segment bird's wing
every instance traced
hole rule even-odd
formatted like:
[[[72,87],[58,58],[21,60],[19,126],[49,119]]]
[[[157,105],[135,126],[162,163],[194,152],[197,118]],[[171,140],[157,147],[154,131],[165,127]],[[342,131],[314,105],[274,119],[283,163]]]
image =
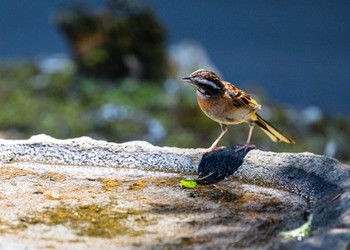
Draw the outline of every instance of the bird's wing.
[[[246,107],[250,109],[260,109],[261,107],[254,99],[242,90],[231,84],[227,82],[223,82],[225,83],[225,95],[227,95],[227,97],[232,99],[232,102],[235,107]]]

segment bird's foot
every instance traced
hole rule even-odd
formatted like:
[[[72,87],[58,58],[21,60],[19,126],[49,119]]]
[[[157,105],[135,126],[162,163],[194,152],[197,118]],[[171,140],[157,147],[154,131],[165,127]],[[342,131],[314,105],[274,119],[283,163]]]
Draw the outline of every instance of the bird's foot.
[[[219,147],[215,146],[211,146],[211,147],[203,151],[202,155],[203,153],[203,155],[208,153],[212,151],[223,149],[226,147],[223,146]]]
[[[242,150],[246,151],[251,148],[256,148],[256,146],[249,143],[246,143],[246,144],[242,146],[238,146],[235,150],[235,152],[241,151]]]

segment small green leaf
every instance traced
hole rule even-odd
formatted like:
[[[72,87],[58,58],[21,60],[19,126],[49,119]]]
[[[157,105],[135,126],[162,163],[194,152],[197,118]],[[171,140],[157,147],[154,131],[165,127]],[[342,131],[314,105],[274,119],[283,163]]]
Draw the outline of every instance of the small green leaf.
[[[311,228],[312,224],[313,216],[311,213],[309,217],[308,216],[308,221],[301,226],[295,229],[288,231],[280,232],[279,235],[280,235],[287,238],[296,238],[299,240],[301,240],[311,232]]]
[[[4,151],[6,152],[1,152],[0,155],[0,163],[4,163],[4,164],[8,163],[12,161],[14,157],[14,154],[13,153],[9,151]]]
[[[195,180],[181,180],[180,182],[180,186],[182,187],[189,188],[195,188],[197,184]]]

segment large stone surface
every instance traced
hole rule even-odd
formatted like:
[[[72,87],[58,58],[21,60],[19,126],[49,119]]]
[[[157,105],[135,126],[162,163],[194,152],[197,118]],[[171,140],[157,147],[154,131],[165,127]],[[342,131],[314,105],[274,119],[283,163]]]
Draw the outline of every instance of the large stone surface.
[[[350,168],[331,158],[307,153],[298,154],[265,152],[252,149],[245,157],[242,164],[232,176],[215,185],[199,186],[194,189],[182,189],[179,185],[180,180],[186,178],[196,178],[197,169],[201,156],[201,149],[184,149],[154,146],[146,142],[110,143],[85,137],[68,140],[58,140],[41,134],[28,140],[0,140],[0,244],[0,249],[165,249],[210,249],[214,248],[287,249],[350,249]],[[308,213],[314,214],[313,232],[310,236],[301,241],[281,238],[278,232],[292,229],[304,223]],[[216,168],[229,166],[231,161],[215,160],[215,156],[210,164]],[[230,148],[216,153],[230,153]]]

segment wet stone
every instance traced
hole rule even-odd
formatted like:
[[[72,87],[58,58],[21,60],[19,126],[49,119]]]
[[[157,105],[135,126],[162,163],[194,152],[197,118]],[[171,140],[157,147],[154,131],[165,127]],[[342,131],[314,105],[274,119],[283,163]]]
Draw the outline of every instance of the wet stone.
[[[266,152],[254,149],[248,152],[234,152],[234,147],[202,156],[203,149],[183,149],[154,146],[145,142],[131,142],[120,144],[97,141],[86,137],[67,140],[59,140],[43,135],[20,141],[0,140],[0,200],[0,248],[7,249],[112,249],[116,248],[133,249],[286,249],[347,249],[350,241],[350,211],[350,169],[332,158],[306,153],[297,154]],[[305,222],[309,214],[313,214],[312,234],[301,241],[281,238],[279,232],[294,229]],[[213,174],[215,184],[198,185],[193,189],[180,188],[180,180],[197,178],[198,171],[200,175]]]
[[[195,189],[182,189],[178,183],[184,176],[177,174],[165,174],[158,176],[151,172],[133,174],[119,170],[114,170],[93,180],[96,171],[78,171],[72,173],[50,170],[50,177],[43,173],[35,171],[35,166],[16,164],[1,167],[0,177],[2,198],[0,204],[1,211],[9,211],[0,215],[1,226],[0,237],[0,244],[6,246],[5,240],[16,243],[20,249],[30,248],[35,249],[51,246],[58,249],[108,249],[118,247],[137,247],[150,249],[168,247],[252,247],[267,247],[273,245],[277,239],[277,233],[287,227],[296,226],[303,223],[308,202],[296,195],[292,195],[288,192],[241,183],[237,181],[226,180],[216,185],[199,186]],[[12,182],[19,183],[13,187]],[[40,193],[37,189],[40,182]],[[286,216],[293,219],[286,220]],[[52,179],[51,176],[60,176]]]

